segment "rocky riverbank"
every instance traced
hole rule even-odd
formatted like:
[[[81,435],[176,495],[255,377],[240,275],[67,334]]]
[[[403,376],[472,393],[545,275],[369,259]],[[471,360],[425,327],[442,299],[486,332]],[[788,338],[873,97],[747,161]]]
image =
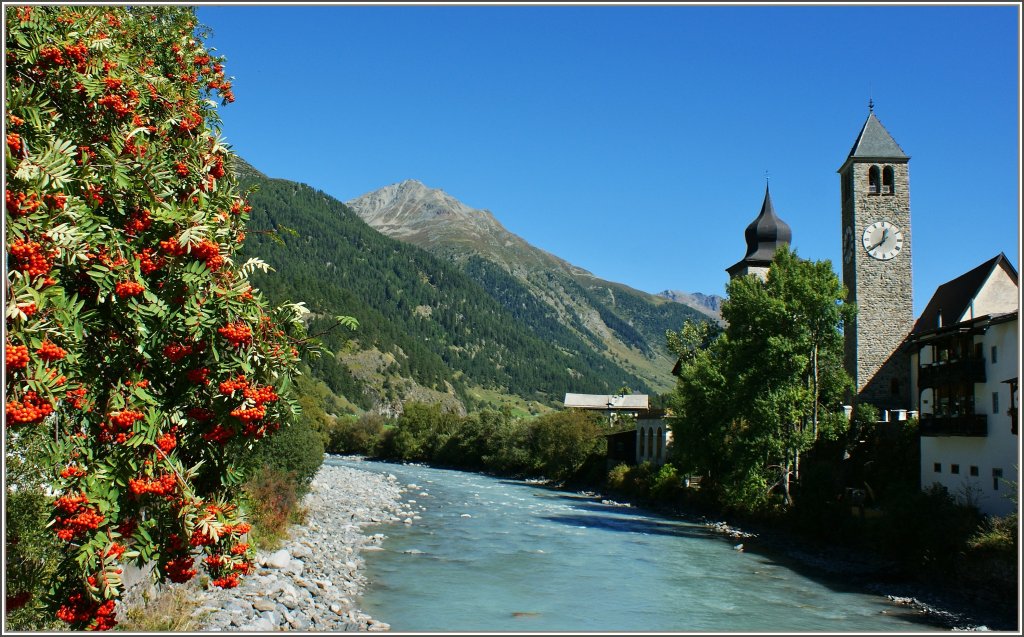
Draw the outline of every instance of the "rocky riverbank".
[[[386,537],[383,533],[363,534],[363,527],[376,524],[402,522],[411,523],[415,513],[404,508],[401,494],[407,489],[392,476],[324,464],[316,476],[303,503],[309,512],[305,525],[291,527],[289,537],[278,551],[258,553],[256,572],[245,578],[238,588],[228,590],[214,589],[202,591],[202,603],[195,612],[201,619],[201,630],[260,632],[287,630],[324,632],[341,631],[387,631],[389,625],[370,617],[358,608],[356,600],[367,583],[362,571],[364,552],[378,550]]]

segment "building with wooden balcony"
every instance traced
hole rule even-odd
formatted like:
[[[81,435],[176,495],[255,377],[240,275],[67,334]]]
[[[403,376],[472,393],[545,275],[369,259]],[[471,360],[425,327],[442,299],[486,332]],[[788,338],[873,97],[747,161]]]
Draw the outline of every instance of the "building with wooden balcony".
[[[1017,425],[1019,348],[1018,333],[1019,275],[1002,253],[974,269],[938,287],[907,340],[911,364],[912,410],[920,413],[921,485],[925,490],[937,482],[961,500],[977,505],[984,514],[1003,515],[1017,508],[1009,496],[1016,493],[1020,461],[1020,443]]]

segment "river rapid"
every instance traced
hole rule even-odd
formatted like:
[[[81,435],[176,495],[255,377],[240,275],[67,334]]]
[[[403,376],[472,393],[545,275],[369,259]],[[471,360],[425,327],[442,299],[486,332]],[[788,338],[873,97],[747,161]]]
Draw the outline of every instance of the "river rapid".
[[[366,553],[365,573],[369,584],[360,601],[363,610],[399,631],[515,631],[635,632],[639,631],[814,632],[888,632],[945,630],[921,613],[878,596],[853,589],[839,578],[812,577],[796,572],[771,557],[743,550],[742,539],[724,537],[705,525],[662,516],[583,494],[569,493],[526,482],[421,466],[330,458],[326,462],[395,476],[406,486],[406,507],[418,513],[405,523],[378,527],[387,537],[377,550]]]

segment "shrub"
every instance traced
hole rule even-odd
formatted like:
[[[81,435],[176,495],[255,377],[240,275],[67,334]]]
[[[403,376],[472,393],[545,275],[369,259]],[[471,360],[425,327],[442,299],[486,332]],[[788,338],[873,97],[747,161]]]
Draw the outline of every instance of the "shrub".
[[[683,487],[682,480],[678,474],[676,467],[670,464],[666,464],[661,466],[653,481],[650,490],[650,495],[651,499],[665,502],[672,501],[679,497]]]
[[[289,524],[297,522],[301,522],[305,513],[300,507],[299,491],[296,487],[298,481],[295,474],[270,465],[261,465],[253,473],[244,486],[245,505],[253,524],[251,539],[252,544],[266,550],[275,549],[287,535]]]
[[[592,455],[604,455],[606,450],[605,429],[600,415],[581,410],[567,410],[553,413],[538,417],[531,424],[531,454],[535,462],[535,468],[551,479],[560,480],[568,479],[578,472]]]
[[[356,418],[352,417],[339,418],[336,422],[328,431],[328,442],[325,449],[330,453],[349,454],[360,454],[370,456],[376,455],[379,451],[387,420],[381,414],[367,413]]]
[[[277,470],[283,474],[292,476],[295,484],[292,490],[301,496],[323,463],[324,447],[322,439],[310,426],[306,421],[300,419],[281,429],[253,452],[247,461],[248,470],[264,466]]]

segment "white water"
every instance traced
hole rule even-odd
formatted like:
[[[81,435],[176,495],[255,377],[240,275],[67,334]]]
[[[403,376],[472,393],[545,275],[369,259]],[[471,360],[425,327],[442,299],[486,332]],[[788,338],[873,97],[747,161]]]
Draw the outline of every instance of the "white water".
[[[405,494],[422,516],[410,526],[395,524],[377,529],[387,535],[383,551],[365,553],[369,585],[360,603],[368,614],[391,625],[393,631],[575,631],[882,632],[942,630],[922,622],[922,617],[881,597],[846,589],[841,582],[803,576],[768,557],[734,548],[739,541],[726,539],[698,525],[627,508],[601,504],[599,499],[481,475],[409,465],[331,459],[326,462],[397,475],[401,483],[419,485]]]

